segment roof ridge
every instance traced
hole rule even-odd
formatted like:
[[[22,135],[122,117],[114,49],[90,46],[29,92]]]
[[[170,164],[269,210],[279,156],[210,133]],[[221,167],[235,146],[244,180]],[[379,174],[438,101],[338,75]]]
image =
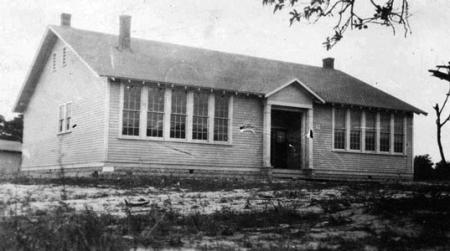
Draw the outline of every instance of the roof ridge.
[[[141,37],[131,37],[131,41],[136,40],[144,42],[151,42],[166,45],[174,46],[191,49],[198,50],[203,52],[207,52],[223,54],[247,58],[251,58],[257,60],[263,60],[270,61],[276,63],[280,63],[293,65],[298,66],[315,68],[319,70],[325,69],[323,68],[324,67],[311,65],[290,61],[284,61],[280,59],[274,59],[252,55],[237,53],[224,51],[213,49],[193,46],[175,43],[143,38]],[[76,28],[72,27],[65,27],[57,25],[49,25],[49,27],[60,29],[71,29],[77,31],[92,33],[99,35],[105,35],[115,37],[119,36],[116,34],[102,32]]]

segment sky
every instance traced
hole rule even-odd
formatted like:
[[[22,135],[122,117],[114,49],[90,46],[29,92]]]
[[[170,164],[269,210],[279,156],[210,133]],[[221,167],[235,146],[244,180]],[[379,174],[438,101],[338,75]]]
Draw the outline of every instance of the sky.
[[[330,51],[325,50],[322,43],[330,32],[333,24],[332,20],[325,20],[314,24],[308,23],[296,24],[290,27],[287,13],[282,12],[274,15],[271,7],[263,6],[261,0],[171,0],[80,0],[72,1],[50,0],[0,0],[0,75],[2,79],[0,86],[0,113],[9,118],[13,117],[12,109],[48,24],[60,24],[60,14],[64,12],[72,14],[72,26],[77,28],[117,34],[118,30],[118,16],[123,14],[132,15],[132,36],[148,39],[228,52],[312,65],[320,66],[324,57],[335,57],[335,67],[401,99],[427,112],[429,116],[415,115],[414,150],[416,154],[430,154],[434,162],[440,160],[436,139],[435,115],[432,106],[437,102],[442,103],[448,90],[448,83],[430,76],[428,70],[439,64],[447,64],[450,60],[450,0],[410,0],[410,22],[412,33],[405,37],[399,28],[394,36],[390,28],[371,26],[365,31],[349,31],[344,35],[344,39]],[[450,159],[450,123],[444,127],[442,139],[447,158]]]

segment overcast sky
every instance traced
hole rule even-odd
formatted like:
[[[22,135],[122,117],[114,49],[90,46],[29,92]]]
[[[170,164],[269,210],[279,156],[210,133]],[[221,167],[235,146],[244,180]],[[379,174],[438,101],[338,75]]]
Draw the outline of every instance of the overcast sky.
[[[439,160],[438,149],[436,143],[433,104],[442,101],[448,88],[448,83],[431,77],[427,70],[438,64],[446,64],[450,59],[450,0],[410,0],[410,5],[412,34],[404,38],[400,29],[395,37],[389,28],[371,27],[363,32],[351,31],[346,34],[343,41],[330,51],[325,50],[322,43],[329,32],[332,23],[302,24],[289,27],[287,14],[272,15],[272,8],[262,6],[261,0],[223,0],[219,1],[199,0],[170,1],[166,0],[138,0],[134,1],[94,0],[59,1],[53,0],[0,0],[0,74],[2,81],[0,85],[0,114],[12,118],[11,110],[48,24],[59,24],[60,12],[72,13],[72,27],[110,33],[118,33],[118,16],[122,14],[132,15],[132,36],[142,38],[274,59],[320,66],[323,57],[331,56],[336,58],[336,67],[407,102],[428,112],[428,117],[421,115],[415,117],[415,154],[429,153],[435,161]],[[444,130],[443,142],[446,148],[446,156],[450,159],[450,123]]]

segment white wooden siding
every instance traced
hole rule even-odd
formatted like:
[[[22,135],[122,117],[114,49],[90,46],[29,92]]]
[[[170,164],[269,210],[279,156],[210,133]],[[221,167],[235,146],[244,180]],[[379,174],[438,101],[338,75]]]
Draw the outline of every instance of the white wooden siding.
[[[406,146],[406,155],[393,154],[387,153],[366,153],[350,151],[333,151],[332,126],[332,106],[314,104],[314,127],[316,132],[314,135],[314,168],[316,172],[343,173],[347,175],[376,175],[395,176],[412,174],[412,169],[411,165],[412,161],[412,116],[408,115],[407,122],[408,126]]]
[[[254,168],[261,168],[262,160],[262,101],[254,97],[237,96],[232,99],[232,103],[233,107],[230,111],[233,117],[231,130],[233,140],[231,144],[217,144],[193,142],[183,142],[146,140],[142,139],[127,139],[119,137],[120,119],[121,110],[120,107],[120,83],[111,83],[109,136],[108,161],[110,165],[121,163],[128,163],[134,166],[153,164],[161,164],[187,166],[212,166]],[[249,132],[241,133],[239,127],[248,123],[255,126],[255,134]]]
[[[24,113],[24,127],[23,160],[22,165],[23,169],[41,168],[58,166],[60,161],[66,166],[92,163],[103,161],[105,157],[104,139],[105,117],[106,81],[94,75],[76,56],[71,49],[66,48],[66,66],[62,67],[62,52],[65,45],[62,41],[58,40],[54,46],[52,54],[56,52],[56,70],[52,71],[52,59],[48,60],[27,109]],[[77,126],[69,133],[58,135],[57,127],[59,105],[71,101],[72,103],[72,113],[71,124]]]

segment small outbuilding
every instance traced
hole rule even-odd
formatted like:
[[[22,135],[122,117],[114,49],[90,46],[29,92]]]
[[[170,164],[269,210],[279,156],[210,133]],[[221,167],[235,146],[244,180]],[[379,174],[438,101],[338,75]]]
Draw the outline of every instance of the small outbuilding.
[[[3,177],[5,175],[9,175],[16,174],[20,170],[21,162],[21,143],[17,141],[12,141],[0,139],[0,177]]]

